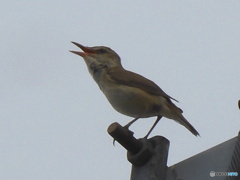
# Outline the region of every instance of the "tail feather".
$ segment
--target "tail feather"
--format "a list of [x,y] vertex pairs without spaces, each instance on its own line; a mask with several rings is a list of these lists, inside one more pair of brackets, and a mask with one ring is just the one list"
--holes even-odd
[[196,136],[200,136],[200,135],[196,129],[181,115],[180,120],[181,118],[181,121],[177,121],[184,126],[191,132],[193,133],[191,134],[194,134]]
[[174,114],[172,119],[179,123],[185,127],[193,134],[196,136],[200,136],[200,135],[196,129],[186,120],[182,114],[183,111],[174,104],[172,102],[167,105],[168,107]]

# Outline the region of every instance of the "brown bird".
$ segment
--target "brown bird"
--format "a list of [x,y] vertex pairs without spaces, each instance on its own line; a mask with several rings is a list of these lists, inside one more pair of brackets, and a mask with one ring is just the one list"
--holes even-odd
[[138,74],[124,69],[121,64],[121,60],[118,54],[111,49],[103,46],[89,47],[84,46],[75,42],[71,42],[80,48],[84,52],[73,51],[69,51],[80,56],[84,59],[90,73],[95,81],[110,103],[114,109],[120,113],[135,118],[124,127],[129,128],[130,125],[140,118],[146,118],[150,117],[157,116],[157,118],[155,122],[145,137],[146,139],[162,117],[163,116],[170,119],[174,120],[179,123],[185,127],[192,133],[196,136],[199,136],[199,134],[195,128],[182,116],[183,111],[175,105],[172,100],[178,101],[177,100],[168,95],[157,85],[152,81]]

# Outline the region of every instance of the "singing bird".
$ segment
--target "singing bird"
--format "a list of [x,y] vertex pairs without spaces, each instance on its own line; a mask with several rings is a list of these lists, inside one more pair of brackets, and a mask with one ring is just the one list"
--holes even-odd
[[84,46],[75,42],[71,42],[80,48],[84,52],[74,51],[69,51],[80,56],[83,58],[88,68],[89,72],[114,109],[120,113],[135,118],[124,127],[128,128],[133,123],[140,118],[145,118],[157,116],[157,118],[155,122],[145,137],[146,139],[162,117],[165,117],[174,120],[179,123],[185,127],[192,133],[196,136],[199,136],[199,134],[195,128],[182,116],[183,111],[175,105],[171,100],[178,101],[167,94],[157,85],[152,81],[136,73],[127,70],[123,68],[119,55],[114,51],[108,47],[103,46],[99,46],[91,47]]

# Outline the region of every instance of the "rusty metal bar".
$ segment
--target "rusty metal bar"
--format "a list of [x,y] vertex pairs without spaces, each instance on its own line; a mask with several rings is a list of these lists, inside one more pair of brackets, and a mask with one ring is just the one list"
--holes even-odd
[[121,126],[119,123],[115,122],[108,127],[108,132],[114,139],[115,140],[122,145],[125,149],[134,154],[138,153],[141,149],[143,145],[141,141],[137,140],[133,135],[134,133],[128,129]]

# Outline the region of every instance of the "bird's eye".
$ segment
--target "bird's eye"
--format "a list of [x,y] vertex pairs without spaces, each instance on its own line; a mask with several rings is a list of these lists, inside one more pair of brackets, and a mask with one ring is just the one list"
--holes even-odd
[[98,52],[102,54],[108,52],[104,49],[99,49]]

